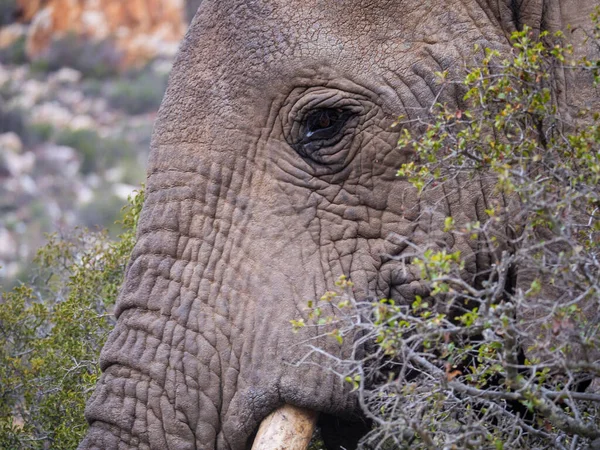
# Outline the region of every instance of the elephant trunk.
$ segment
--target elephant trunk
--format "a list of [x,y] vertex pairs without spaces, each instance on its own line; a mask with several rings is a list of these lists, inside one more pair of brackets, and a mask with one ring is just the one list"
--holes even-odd
[[304,450],[308,447],[316,425],[318,413],[307,409],[300,408],[290,405],[284,405],[272,413],[264,419],[260,426],[251,450]]

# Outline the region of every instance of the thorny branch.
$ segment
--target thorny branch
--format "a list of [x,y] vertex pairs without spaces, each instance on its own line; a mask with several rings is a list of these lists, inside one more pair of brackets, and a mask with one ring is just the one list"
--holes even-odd
[[[365,448],[524,449],[577,449],[600,448],[600,229],[600,118],[591,114],[577,122],[569,122],[557,102],[554,74],[559,71],[591,71],[599,83],[598,65],[569,60],[571,48],[561,41],[562,37],[543,33],[539,42],[526,29],[513,35],[514,53],[504,61],[498,52],[486,49],[482,66],[469,71],[464,84],[467,90],[463,104],[442,104],[444,88],[450,83],[448,73],[441,74],[441,86],[435,103],[422,116],[399,120],[395,127],[403,129],[399,146],[414,158],[397,171],[401,179],[412,184],[419,194],[438,192],[440,210],[453,186],[492,180],[492,189],[484,189],[485,214],[475,222],[461,223],[448,216],[443,228],[453,242],[472,242],[477,273],[466,272],[462,251],[413,243],[409,237],[390,235],[387,240],[405,250],[387,257],[412,273],[419,273],[429,289],[428,295],[389,299],[354,299],[351,280],[341,277],[336,288],[309,309],[309,318],[321,321],[318,330],[353,348],[349,358],[337,357],[319,346],[323,333],[310,341],[310,351],[300,362],[324,364],[350,384],[366,417],[374,423],[373,431],[362,440]],[[333,315],[324,320],[320,308],[325,303]],[[600,43],[599,13],[593,38]]]

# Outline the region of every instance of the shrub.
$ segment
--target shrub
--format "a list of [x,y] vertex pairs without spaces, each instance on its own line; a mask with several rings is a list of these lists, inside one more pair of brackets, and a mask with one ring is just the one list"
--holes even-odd
[[71,147],[77,150],[82,158],[81,172],[86,175],[103,171],[115,164],[118,160],[130,150],[130,144],[123,139],[111,137],[107,138],[101,137],[95,130],[87,129],[64,129],[58,135],[56,139],[57,144]]
[[26,129],[26,124],[25,113],[19,109],[13,108],[9,108],[4,105],[0,102],[0,133],[13,132],[22,137]]
[[140,114],[158,110],[167,84],[167,75],[156,73],[149,67],[144,70],[135,74],[131,74],[128,78],[116,81],[108,93],[108,102],[112,107],[121,109],[130,114]]
[[113,226],[108,226],[108,230],[109,235],[115,235],[118,231],[118,224],[114,221],[118,220],[120,208],[122,204],[122,199],[111,193],[111,186],[107,185],[100,188],[94,197],[94,201],[81,207],[77,214],[78,216],[78,222],[87,227],[95,227],[104,226],[104,224],[116,224]]
[[112,40],[108,39],[100,41],[84,38],[72,32],[62,37],[53,39],[48,48],[40,58],[32,62],[31,69],[38,72],[48,72],[55,71],[63,67],[69,67],[80,71],[84,77],[95,78],[105,78],[118,75],[122,64],[123,56]]
[[36,122],[28,125],[26,134],[25,139],[30,143],[41,143],[49,141],[55,133],[55,129],[53,124],[45,122]]
[[70,240],[51,235],[47,244],[39,250],[36,260],[38,275],[33,281],[2,293],[0,304],[0,430],[0,448],[13,449],[75,449],[87,429],[83,414],[85,404],[100,374],[98,356],[109,331],[114,324],[112,309],[124,274],[124,270],[135,241],[135,231],[143,199],[143,191],[136,196],[132,197],[124,212],[122,222],[124,231],[117,241],[111,241],[105,232],[76,231]]
[[46,123],[33,123],[28,120],[28,114],[20,108],[10,107],[5,107],[0,102],[0,133],[14,132],[19,136],[25,145],[30,147],[50,140],[54,134],[55,130],[52,124]]
[[0,27],[6,25],[10,24],[14,22],[16,18],[18,10],[18,6],[17,5],[16,0],[0,0]]
[[[600,439],[600,393],[583,391],[600,372],[600,115],[589,113],[576,122],[568,121],[556,99],[554,74],[561,71],[591,72],[598,83],[597,63],[572,58],[572,48],[562,43],[562,35],[542,33],[538,41],[527,28],[512,35],[513,54],[504,60],[497,51],[487,49],[481,66],[470,70],[463,84],[466,88],[465,108],[436,103],[418,125],[400,119],[398,125],[404,127],[399,147],[413,158],[399,169],[398,176],[408,179],[421,194],[443,195],[469,183],[486,183],[492,187],[482,220],[458,226],[454,217],[446,217],[445,230],[456,239],[471,240],[481,256],[491,261],[490,267],[468,282],[464,280],[465,255],[406,242],[414,256],[410,265],[429,286],[429,294],[404,305],[389,299],[357,303],[352,294],[352,283],[342,276],[335,289],[309,305],[309,317],[320,326],[330,324],[330,334],[339,341],[351,339],[357,349],[367,346],[374,351],[360,360],[331,360],[358,392],[361,407],[375,427],[362,442],[371,448],[438,448],[469,449],[596,448]],[[450,88],[447,73],[440,73],[440,89]],[[323,312],[334,306],[336,316],[325,316]],[[303,320],[293,321],[295,327],[307,326]]]
[[26,52],[26,36],[21,36],[5,48],[0,48],[0,64],[13,65],[19,65],[24,64],[28,62],[28,58]]
[[85,97],[102,97],[104,94],[104,89],[105,82],[95,79],[86,79],[82,81],[81,89]]
[[57,136],[57,144],[71,147],[78,151],[82,159],[81,170],[82,174],[88,174],[96,172],[98,167],[98,160],[101,156],[101,144],[102,140],[98,133],[94,130],[88,129],[79,129],[75,130],[65,129]]

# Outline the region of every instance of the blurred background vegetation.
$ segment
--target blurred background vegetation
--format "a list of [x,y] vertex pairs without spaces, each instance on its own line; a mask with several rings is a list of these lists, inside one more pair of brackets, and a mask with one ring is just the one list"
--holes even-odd
[[174,54],[199,1],[144,0],[139,2],[67,0],[0,0],[0,285],[7,289],[29,278],[31,262],[37,249],[46,241],[45,233],[54,232],[65,235],[74,228],[108,229],[109,236],[115,237],[119,229],[114,223],[127,198],[144,180],[152,126],[165,89]]
[[0,449],[75,449],[87,427],[82,412],[99,375],[98,354],[114,322],[113,307],[135,239],[136,226],[144,195],[139,191],[144,178],[152,129],[176,50],[199,1],[169,0],[143,0],[129,3],[118,0],[0,0],[0,435]]
[[100,375],[99,352],[115,322],[113,309],[127,263],[135,241],[136,227],[144,197],[141,191],[130,197],[128,206],[124,208],[119,224],[123,228],[117,239],[110,237],[106,231],[74,230],[67,236],[51,236],[46,244],[38,250],[35,259],[28,269],[30,281],[0,293],[0,447],[7,450],[46,449],[75,449],[88,428],[84,418],[84,407]]

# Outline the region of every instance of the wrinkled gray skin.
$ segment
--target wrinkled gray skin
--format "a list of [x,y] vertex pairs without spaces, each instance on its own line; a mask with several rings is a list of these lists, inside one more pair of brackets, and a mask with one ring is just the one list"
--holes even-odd
[[[314,365],[291,365],[307,352],[302,342],[315,334],[313,329],[293,334],[289,321],[303,316],[307,300],[319,297],[343,273],[355,281],[357,298],[391,297],[404,302],[427,291],[411,271],[403,276],[397,261],[385,256],[410,251],[389,236],[394,233],[420,244],[459,250],[468,257],[465,277],[473,281],[490,259],[472,243],[442,232],[444,218],[451,214],[458,223],[484,218],[490,188],[474,181],[451,191],[433,190],[419,200],[414,188],[394,174],[407,157],[395,147],[399,132],[389,128],[399,113],[413,118],[433,103],[437,90],[434,71],[459,70],[465,60],[471,61],[473,45],[506,49],[510,32],[526,23],[537,30],[585,22],[596,1],[587,0],[444,0],[341,0],[204,0],[200,6],[178,56],[155,129],[148,172],[147,192],[136,245],[117,307],[118,322],[102,353],[103,375],[86,411],[91,427],[80,449],[244,449],[262,418],[285,402],[347,419],[356,412],[356,401],[339,378]],[[349,111],[351,115],[330,143],[298,145],[311,111],[325,108]],[[340,345],[321,343],[336,356],[348,356],[348,344]],[[441,100],[457,103],[462,93],[447,90]]]

